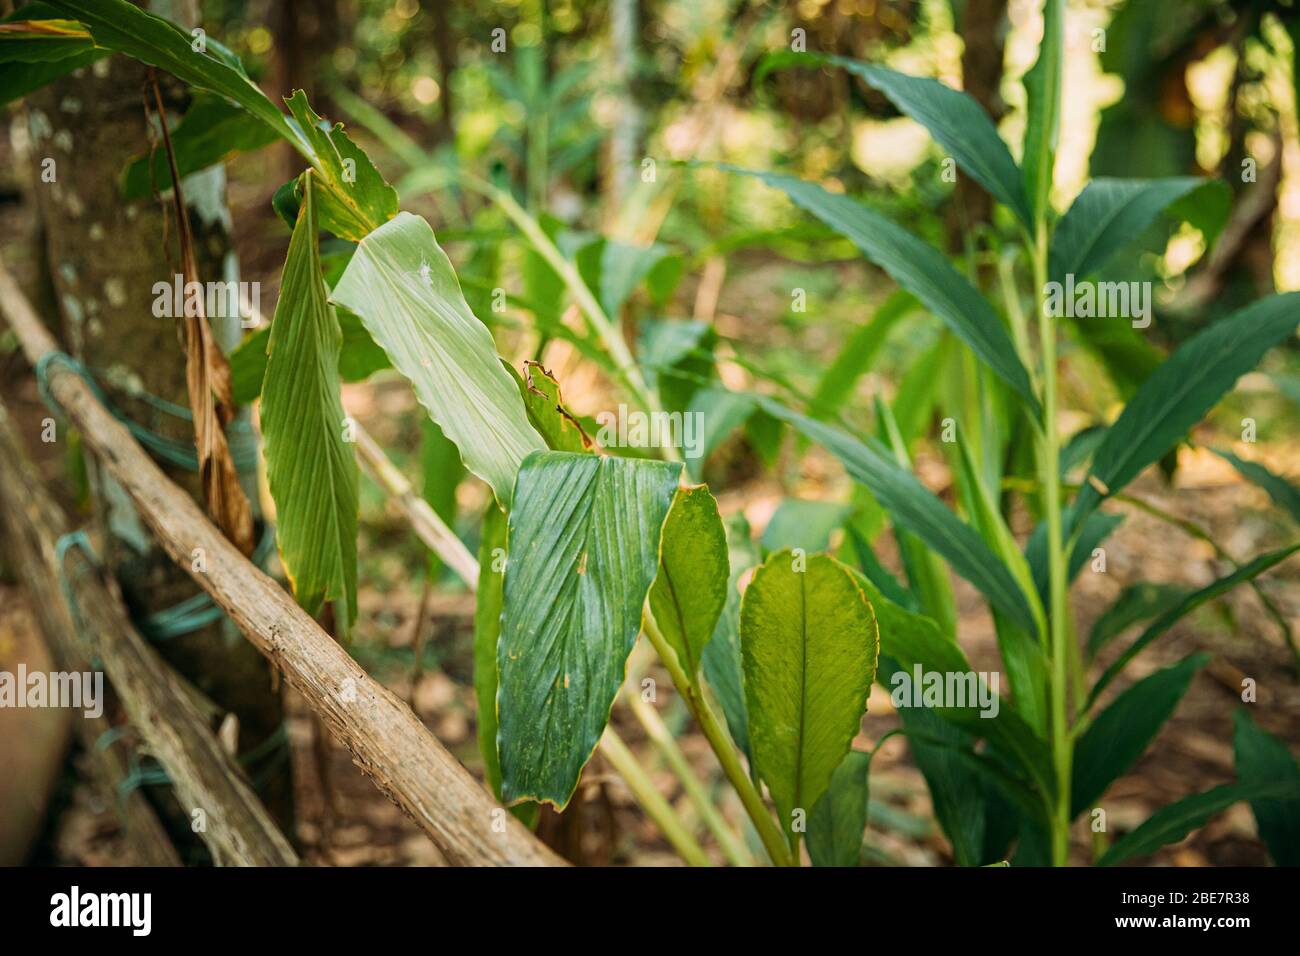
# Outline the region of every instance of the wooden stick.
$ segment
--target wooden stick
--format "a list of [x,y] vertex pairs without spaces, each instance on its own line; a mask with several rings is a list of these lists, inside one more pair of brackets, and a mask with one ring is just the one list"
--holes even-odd
[[[509,813],[504,812],[400,700],[372,678],[271,579],[248,561],[213,525],[185,493],[171,483],[79,377],[50,362],[47,379],[50,393],[80,430],[86,445],[125,491],[164,548],[218,604],[260,651],[270,658],[351,753],[355,762],[434,842],[451,863],[463,865],[564,865],[562,861]],[[0,264],[0,308],[33,365],[57,347],[8,271]]]
[[134,728],[138,729],[148,749],[169,774],[181,806],[203,825],[198,831],[218,865],[294,866],[299,860],[238,767],[220,745],[190,693],[131,624],[123,606],[100,581],[97,570],[80,549],[69,549],[60,567],[55,556],[57,539],[69,530],[63,515],[45,490],[12,425],[10,415],[0,401],[0,500],[10,524],[24,533],[38,555],[38,565],[24,570],[29,574],[44,572],[58,590],[60,574],[68,581],[75,601],[76,633],[85,652],[82,659],[99,659]]
[[[98,787],[117,801],[117,813],[123,837],[134,857],[123,862],[146,866],[168,867],[181,865],[180,857],[155,811],[139,788],[133,788],[119,799],[119,786],[130,774],[122,748],[102,746],[103,738],[114,728],[105,717],[87,717],[79,715],[72,721],[83,750],[90,759],[88,768]],[[26,588],[46,642],[57,665],[65,671],[83,671],[89,669],[78,645],[77,630],[57,581],[47,573],[44,559],[18,515],[7,507],[0,507],[0,528],[6,532],[5,545]],[[7,460],[9,452],[0,451]]]

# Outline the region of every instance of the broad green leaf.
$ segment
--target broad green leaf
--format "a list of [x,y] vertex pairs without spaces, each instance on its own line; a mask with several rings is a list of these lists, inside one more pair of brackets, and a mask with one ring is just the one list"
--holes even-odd
[[1300,522],[1300,491],[1286,479],[1258,463],[1240,458],[1230,450],[1210,448],[1212,452],[1229,463],[1246,479],[1266,491],[1275,504],[1287,511],[1294,521]]
[[979,588],[993,605],[1026,630],[1033,632],[1036,624],[1027,599],[1012,575],[971,527],[963,522],[911,474],[899,466],[885,448],[873,440],[861,442],[841,430],[798,414],[771,400],[760,397],[759,401],[770,414],[793,425],[804,435],[823,446],[840,460],[853,478],[866,486],[890,515],[896,525],[915,534],[931,548],[946,559],[954,570]]
[[882,93],[903,113],[925,127],[936,141],[968,174],[1017,215],[1025,225],[1032,225],[1032,217],[1019,170],[988,115],[973,98],[934,79],[910,76],[882,67],[843,57],[783,51],[767,56],[756,73],[755,83],[772,69],[789,65],[831,65],[843,68]]
[[687,674],[693,678],[699,669],[705,648],[712,636],[727,599],[727,584],[730,572],[725,531],[715,501],[705,485],[678,489],[663,529],[657,575],[650,591],[650,608],[655,620]]
[[1064,53],[1064,0],[1045,0],[1043,9],[1044,31],[1036,63],[1025,75],[1023,80],[1027,98],[1027,119],[1022,162],[1026,194],[1030,211],[1036,219],[1045,217],[1049,209],[1049,200],[1059,133]]
[[[1272,781],[1287,781],[1300,783],[1300,767],[1284,743],[1258,726],[1244,707],[1234,713],[1234,746],[1236,771],[1241,782],[1254,785]],[[1300,867],[1300,794],[1290,799],[1258,798],[1250,802],[1260,836],[1276,866]]]
[[1285,801],[1300,799],[1300,780],[1270,780],[1227,784],[1186,798],[1161,808],[1134,830],[1115,842],[1097,862],[1098,867],[1115,865],[1132,857],[1150,855],[1164,846],[1179,842],[1214,816],[1238,801],[1280,800]]
[[538,363],[527,361],[522,376],[511,367],[506,366],[518,384],[530,424],[552,450],[580,453],[591,451],[593,443],[580,422],[565,406],[558,382],[550,372]]
[[148,13],[126,0],[49,0],[48,5],[78,20],[91,34],[97,47],[120,52],[170,73],[196,87],[214,92],[237,103],[302,151],[309,147],[284,115],[249,78],[235,58],[219,44],[207,37],[201,50],[195,50],[195,38],[171,22]]
[[1122,776],[1139,758],[1177,707],[1195,675],[1210,659],[1208,654],[1194,654],[1139,681],[1118,696],[1093,722],[1075,744],[1073,762],[1072,817],[1094,805],[1112,782]]
[[742,659],[739,634],[741,595],[739,586],[740,577],[758,562],[759,556],[750,536],[750,527],[742,516],[737,516],[726,525],[730,572],[727,582],[726,601],[711,639],[705,646],[702,657],[702,666],[706,681],[722,705],[724,716],[733,742],[749,759],[748,714],[744,697]]
[[285,101],[305,140],[309,144],[325,189],[321,197],[319,220],[321,228],[343,238],[359,242],[393,218],[398,212],[397,193],[381,176],[367,155],[353,143],[340,122],[332,127],[312,110],[303,91],[298,89]]
[[1136,624],[1156,617],[1186,598],[1190,592],[1185,588],[1174,585],[1141,581],[1126,587],[1112,605],[1094,623],[1085,650],[1086,659],[1092,660],[1102,648],[1128,628]]
[[1051,243],[1049,272],[1054,281],[1063,282],[1066,275],[1071,273],[1078,282],[1098,272],[1116,254],[1147,228],[1159,214],[1177,200],[1205,184],[1206,180],[1190,177],[1132,180],[1101,178],[1090,181],[1057,224]]
[[753,765],[757,776],[765,781],[775,803],[781,824],[797,846],[794,811],[810,812],[829,785],[834,770],[842,762],[859,730],[878,657],[879,637],[872,608],[849,570],[827,555],[796,558],[792,551],[775,553],[758,569],[743,595],[741,611],[741,643]]
[[269,489],[276,505],[277,535],[282,563],[298,602],[313,615],[326,598],[337,603],[336,622],[344,634],[356,618],[358,489],[358,472],[353,450],[345,435],[347,421],[340,399],[338,360],[341,335],[320,269],[313,172],[307,171],[304,202],[288,250],[270,334],[261,415]]
[[[169,132],[178,171],[182,177],[224,161],[237,153],[254,151],[277,140],[275,132],[243,109],[212,93],[198,92],[177,126]],[[124,198],[135,199],[149,196],[155,188],[161,192],[171,189],[170,164],[165,150],[153,151],[152,173],[148,153],[134,159],[124,171],[122,189]]]
[[490,333],[469,310],[450,263],[425,219],[407,213],[401,213],[362,240],[331,298],[358,315],[376,343],[386,352],[395,367],[410,381],[420,402],[458,448],[467,468],[490,484],[501,504],[508,507],[519,465],[529,452],[545,448],[544,442],[528,422],[520,392],[499,360]]
[[721,165],[722,169],[750,176],[785,192],[791,200],[852,241],[868,257],[917,298],[1023,399],[1035,416],[1040,409],[1027,373],[1018,358],[1015,347],[1001,319],[970,281],[957,271],[940,251],[868,207],[844,195],[831,193],[813,183],[783,176]]
[[849,516],[851,510],[848,505],[831,502],[802,500],[795,498],[783,498],[765,528],[760,540],[761,546],[766,553],[791,548],[799,548],[808,553],[828,551],[831,536]]
[[483,520],[478,556],[479,571],[474,618],[474,684],[477,706],[477,742],[484,762],[485,774],[489,787],[498,800],[502,798],[501,771],[497,740],[498,725],[497,708],[498,675],[497,662],[497,648],[500,631],[504,573],[506,569],[507,518],[494,501],[489,501]]
[[916,299],[908,292],[899,289],[891,295],[879,307],[870,321],[856,329],[848,338],[839,353],[819,380],[809,406],[810,416],[820,420],[832,418],[849,398],[859,377],[870,368],[890,332],[900,320],[916,309]]
[[[359,318],[348,309],[336,305],[335,310],[342,337],[338,363],[340,378],[346,382],[363,381],[376,371],[390,366],[387,355],[372,339]],[[266,350],[270,334],[270,326],[265,326],[246,338],[229,356],[231,370],[233,399],[238,403],[250,403],[258,398],[262,389],[266,365]]]
[[1096,483],[1109,495],[1120,490],[1146,466],[1158,460],[1229,391],[1240,376],[1255,367],[1268,349],[1293,336],[1300,319],[1300,292],[1272,296],[1220,320],[1182,345],[1146,380],[1110,428],[1094,454],[1087,484],[1081,489],[1074,506],[1076,520],[1092,512],[1104,497]]
[[1300,543],[1261,555],[1227,575],[1196,591],[1186,595],[1183,599],[1163,613],[1148,627],[1102,675],[1094,686],[1086,705],[1090,708],[1105,688],[1141,650],[1171,627],[1184,616],[1207,602],[1224,594],[1239,584],[1250,580],[1289,557],[1300,549]]
[[872,754],[851,750],[833,773],[828,789],[817,802],[808,818],[807,843],[810,858],[814,866],[831,867],[853,867],[858,865],[866,823],[869,794],[868,783]]
[[498,654],[498,738],[504,802],[513,803],[528,799],[565,806],[608,721],[610,710],[624,678],[627,657],[641,629],[642,609],[658,567],[661,532],[676,490],[681,465],[652,461],[547,451],[530,454],[520,469],[509,524],[509,552]]

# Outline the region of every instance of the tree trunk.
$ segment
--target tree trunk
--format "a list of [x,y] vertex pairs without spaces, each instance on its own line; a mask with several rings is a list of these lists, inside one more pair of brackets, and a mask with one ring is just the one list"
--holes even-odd
[[[184,348],[176,318],[154,316],[155,283],[172,284],[181,269],[173,210],[152,198],[127,202],[118,191],[121,173],[131,158],[150,149],[146,67],[123,57],[110,57],[60,80],[28,98],[34,187],[44,228],[50,273],[63,325],[64,346],[87,366],[122,413],[167,439],[193,444],[193,424],[157,409],[142,394],[188,408]],[[158,642],[165,658],[222,708],[238,717],[240,754],[259,748],[271,752],[248,770],[264,782],[263,799],[284,828],[291,832],[292,789],[283,747],[283,715],[278,690],[267,662],[223,620]],[[133,617],[139,621],[196,594],[193,584],[162,552],[115,481],[88,462],[106,563],[118,580]],[[218,167],[186,178],[185,187],[202,280],[238,280],[238,265],[231,249],[223,170]],[[240,336],[238,316],[210,317],[217,340],[227,350]],[[154,3],[154,11],[182,22],[195,22],[192,3]],[[174,80],[159,75],[168,109],[176,115],[187,94]],[[170,476],[201,500],[198,475],[163,461]],[[45,169],[53,171],[53,182],[41,178]]]

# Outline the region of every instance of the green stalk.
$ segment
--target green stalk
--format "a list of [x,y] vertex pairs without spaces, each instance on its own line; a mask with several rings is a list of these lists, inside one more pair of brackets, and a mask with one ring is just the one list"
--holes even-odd
[[652,741],[679,779],[686,793],[697,809],[702,820],[714,836],[727,859],[735,866],[750,867],[755,864],[754,858],[740,837],[731,829],[710,797],[703,782],[698,778],[657,710],[642,698],[637,686],[629,686],[625,699]]
[[724,729],[704,696],[702,689],[682,668],[674,652],[648,612],[644,619],[644,631],[715,753],[724,772],[739,796],[774,864],[780,866],[794,866],[798,863],[789,852],[783,835],[773,819],[755,785],[743,767]]
[[1072,742],[1070,731],[1067,701],[1070,653],[1066,586],[1067,570],[1063,536],[1059,460],[1059,437],[1057,426],[1056,322],[1041,305],[1043,292],[1047,282],[1047,232],[1045,220],[1039,217],[1033,251],[1035,301],[1039,303],[1039,324],[1043,369],[1043,430],[1038,442],[1040,475],[1043,486],[1043,503],[1048,529],[1051,711],[1051,742],[1057,787],[1055,812],[1051,819],[1052,865],[1062,866],[1067,864],[1070,815]]
[[683,859],[692,866],[706,867],[711,865],[707,855],[677,814],[655,787],[649,777],[626,745],[611,728],[607,728],[601,739],[601,751],[632,791],[637,801],[660,829],[669,842]]

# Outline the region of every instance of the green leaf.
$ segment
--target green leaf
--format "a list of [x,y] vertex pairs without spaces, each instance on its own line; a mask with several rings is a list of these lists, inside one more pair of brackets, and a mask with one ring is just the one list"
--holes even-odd
[[[1236,770],[1242,783],[1257,785],[1272,781],[1300,783],[1300,768],[1285,744],[1259,727],[1244,708],[1234,713],[1234,745]],[[1257,798],[1250,802],[1260,836],[1276,865],[1290,867],[1300,866],[1300,794],[1290,799]]]
[[1104,498],[1092,481],[1099,481],[1109,495],[1120,490],[1144,468],[1158,459],[1211,409],[1243,373],[1253,368],[1271,347],[1293,336],[1300,315],[1300,292],[1272,296],[1220,320],[1182,345],[1145,381],[1109,430],[1094,454],[1088,482],[1081,490],[1074,505],[1075,519],[1088,515]]
[[126,0],[49,0],[48,5],[76,18],[89,31],[98,47],[122,53],[163,70],[198,88],[211,91],[237,103],[300,149],[307,149],[306,144],[284,115],[249,78],[235,58],[219,44],[208,37],[202,51],[194,49],[195,38],[171,22],[148,13]]
[[551,372],[536,362],[527,361],[522,377],[510,366],[506,366],[518,385],[530,423],[551,449],[578,453],[591,452],[593,443],[578,419],[570,413],[564,403],[559,384]]
[[0,20],[9,27],[9,32],[0,33],[0,105],[15,100],[107,55],[109,51],[96,48],[90,36],[78,22],[60,18],[57,11],[42,3],[29,3]]
[[866,823],[869,794],[868,781],[872,754],[855,751],[850,751],[833,773],[827,790],[816,804],[808,818],[807,841],[809,855],[814,866],[829,867],[853,867],[858,865]]
[[345,439],[346,418],[341,404],[338,365],[341,335],[320,269],[313,173],[303,174],[307,186],[303,205],[289,245],[270,337],[261,415],[269,489],[276,504],[277,531],[281,560],[299,604],[314,615],[324,599],[337,602],[336,621],[344,634],[356,618],[358,490],[358,471],[352,447]]
[[566,806],[607,722],[611,707],[624,678],[626,661],[641,628],[642,608],[658,567],[661,532],[674,496],[682,466],[661,462],[545,451],[529,455],[520,469],[509,524],[509,552],[498,654],[498,717],[503,800],[511,804],[526,799]]
[[1036,63],[1025,75],[1023,80],[1027,98],[1027,118],[1022,163],[1026,193],[1031,214],[1037,219],[1047,215],[1059,133],[1064,51],[1064,0],[1045,0],[1043,11],[1044,31]]
[[[182,177],[224,161],[237,153],[254,151],[277,140],[275,132],[243,109],[216,95],[199,91],[177,126],[169,132],[178,171]],[[124,198],[135,199],[150,196],[155,186],[161,192],[171,188],[170,164],[165,150],[155,150],[151,173],[148,153],[134,158],[124,172],[122,190]]]
[[1203,825],[1212,817],[1238,801],[1279,800],[1300,800],[1300,780],[1271,780],[1226,784],[1186,798],[1161,808],[1134,830],[1115,842],[1097,862],[1097,866],[1112,866],[1132,857],[1148,855],[1167,845],[1178,842]]
[[500,631],[504,574],[507,564],[504,558],[507,541],[507,518],[494,501],[490,501],[484,516],[478,555],[479,571],[474,618],[474,684],[477,706],[477,742],[484,762],[485,776],[492,792],[498,800],[502,799],[500,762],[497,741],[498,726],[497,703],[498,681],[497,648]]
[[[442,432],[436,423],[426,417],[421,419],[420,467],[421,471],[421,495],[435,513],[449,528],[454,527],[457,509],[456,491],[465,474],[458,449]],[[428,556],[427,572],[431,581],[437,581],[444,563],[436,553],[430,552]]]
[[703,670],[707,683],[719,700],[733,742],[749,759],[748,716],[743,687],[743,671],[740,641],[740,616],[741,594],[739,587],[740,578],[758,562],[758,554],[751,539],[749,526],[742,516],[738,516],[726,525],[730,570],[727,582],[726,601],[711,639],[705,646],[702,657]]
[[650,607],[655,620],[687,674],[693,678],[698,671],[704,650],[713,634],[727,599],[729,568],[726,536],[716,502],[705,485],[678,489],[663,529],[657,575],[650,591]]
[[1094,623],[1085,650],[1086,657],[1090,660],[1107,644],[1129,627],[1145,620],[1149,620],[1166,611],[1190,594],[1187,589],[1174,585],[1141,581],[1126,587],[1112,605]]
[[[390,367],[387,355],[372,339],[359,318],[348,309],[336,305],[335,312],[342,336],[338,364],[339,375],[344,382],[362,382],[376,371]],[[266,349],[270,334],[270,325],[258,330],[243,340],[229,356],[232,380],[232,392],[235,402],[243,404],[250,403],[258,398],[261,393],[266,365]]]
[[1031,727],[1040,733],[1047,725],[1047,676],[1046,663],[1039,637],[1047,635],[1046,619],[1030,567],[1005,521],[992,494],[985,486],[964,434],[958,434],[959,470],[966,509],[976,528],[1011,573],[1029,601],[1037,626],[1033,632],[1026,631],[1008,620],[999,612],[994,613],[999,648],[1017,706]]
[[303,91],[298,89],[285,101],[305,140],[309,145],[324,186],[319,217],[321,227],[339,237],[360,242],[369,234],[391,220],[398,212],[397,193],[381,176],[367,155],[355,145],[339,123],[332,127],[312,110]]
[[755,413],[755,404],[751,397],[719,386],[700,387],[692,397],[686,414],[702,416],[696,420],[703,421],[703,431],[699,437],[697,449],[684,449],[688,472],[692,480],[700,480],[708,457],[718,446]]
[[[881,656],[890,658],[909,679],[913,679],[918,668],[924,674],[963,674],[974,672],[959,646],[942,634],[937,624],[929,618],[909,612],[888,601],[865,577],[854,575],[877,611],[880,623]],[[1052,794],[1054,787],[1050,759],[1044,744],[1010,706],[1001,700],[996,716],[983,716],[981,704],[968,699],[965,706],[942,706],[927,708],[951,724],[994,744],[1036,783],[1043,793]],[[976,692],[987,696],[988,688]],[[897,692],[899,688],[895,683],[890,689]]]
[[988,115],[973,98],[934,79],[910,76],[886,68],[839,56],[782,51],[767,56],[756,73],[755,83],[772,69],[789,65],[831,65],[841,67],[885,95],[900,111],[925,127],[944,150],[956,160],[957,164],[1001,202],[1013,210],[1026,225],[1032,225],[1032,217],[1019,170]]
[[766,553],[791,548],[800,548],[808,553],[827,551],[832,533],[840,527],[849,516],[852,509],[847,505],[831,502],[802,500],[794,498],[783,498],[765,528],[760,540],[761,547]]
[[1135,683],[1101,712],[1075,744],[1073,766],[1072,817],[1094,805],[1112,782],[1122,776],[1140,757],[1176,708],[1197,672],[1210,661],[1209,654],[1194,654]]
[[869,489],[897,526],[913,533],[949,562],[953,569],[980,589],[993,605],[1027,631],[1034,632],[1034,618],[1025,595],[1012,575],[971,527],[963,522],[911,474],[897,465],[888,451],[876,441],[861,442],[841,430],[798,414],[769,399],[759,398],[760,403],[770,414],[791,424],[810,439],[820,444],[841,460],[851,476]]
[[1054,281],[1063,282],[1066,275],[1073,274],[1078,282],[1099,271],[1116,254],[1147,228],[1159,214],[1177,200],[1204,185],[1206,180],[1190,177],[1130,180],[1107,178],[1092,179],[1057,224],[1051,243],[1049,272]]
[[1246,479],[1266,491],[1275,504],[1287,511],[1294,521],[1300,522],[1300,491],[1286,479],[1258,463],[1241,458],[1229,450],[1210,448],[1212,452],[1229,463]]
[[797,842],[793,813],[798,809],[810,812],[829,785],[833,771],[842,762],[859,730],[878,657],[879,637],[872,608],[849,570],[829,556],[817,555],[798,559],[789,550],[774,554],[758,568],[743,595],[741,611],[741,642],[753,764],[757,776],[766,782],[793,847]]
[[361,241],[331,297],[359,316],[375,342],[386,352],[395,367],[411,382],[421,403],[459,449],[467,468],[490,484],[501,504],[508,507],[520,463],[529,452],[546,447],[528,421],[519,391],[499,360],[489,331],[469,310],[450,263],[425,219],[407,213],[401,213]]
[[1171,627],[1184,616],[1207,602],[1224,594],[1239,584],[1250,580],[1289,557],[1300,549],[1300,543],[1261,555],[1227,575],[1196,591],[1186,595],[1182,600],[1159,616],[1102,675],[1094,686],[1086,705],[1090,708],[1105,688],[1141,650]]
[[788,177],[722,165],[718,168],[753,177],[785,192],[797,204],[852,241],[860,250],[941,319],[949,329],[1020,396],[1035,416],[1040,408],[1027,373],[1000,318],[976,288],[954,268],[940,251],[861,203],[846,196],[831,193],[816,184]]

